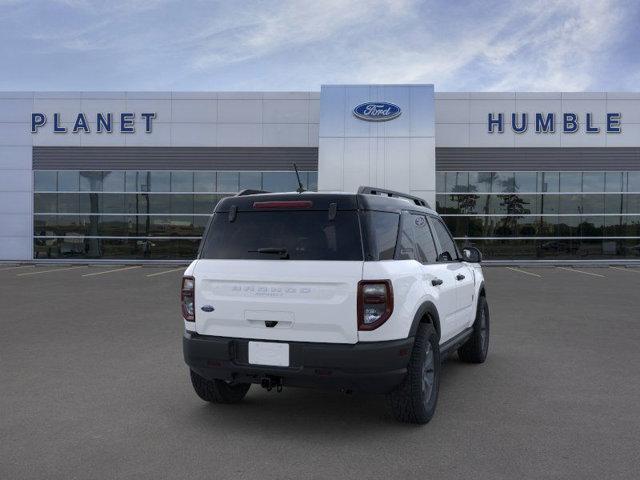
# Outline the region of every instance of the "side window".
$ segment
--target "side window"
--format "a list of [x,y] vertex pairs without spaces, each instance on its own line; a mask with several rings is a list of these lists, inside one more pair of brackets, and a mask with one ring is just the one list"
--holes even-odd
[[452,261],[458,259],[457,249],[455,243],[442,221],[436,218],[429,218],[429,223],[436,238],[439,245],[438,254],[439,261]]
[[398,235],[399,214],[395,213],[374,211],[367,211],[366,217],[368,228],[367,237],[368,237],[371,260],[377,261],[382,260],[390,260],[394,258],[394,254],[396,247],[396,242]]
[[401,217],[401,227],[398,242],[398,246],[395,257],[398,260],[410,260],[417,259],[414,247],[415,242],[414,240],[413,217],[411,214],[404,212]]
[[416,250],[416,259],[422,263],[433,263],[436,261],[437,253],[433,238],[426,217],[423,215],[412,214],[411,217],[414,231]]

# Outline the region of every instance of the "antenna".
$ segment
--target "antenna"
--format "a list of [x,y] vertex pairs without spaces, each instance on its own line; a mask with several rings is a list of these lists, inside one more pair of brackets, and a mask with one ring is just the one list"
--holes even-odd
[[299,172],[297,166],[295,162],[293,162],[293,166],[295,171],[299,187],[295,190],[299,193],[303,193],[305,190],[301,181],[300,178]]

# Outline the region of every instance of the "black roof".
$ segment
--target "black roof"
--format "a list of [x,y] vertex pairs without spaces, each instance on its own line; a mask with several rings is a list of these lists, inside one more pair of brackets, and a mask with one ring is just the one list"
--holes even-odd
[[337,210],[368,210],[398,212],[409,210],[434,215],[438,215],[435,211],[425,206],[419,205],[410,199],[399,197],[392,197],[368,193],[324,192],[305,192],[265,193],[241,192],[242,194],[222,199],[215,208],[215,212],[228,212],[233,206],[239,211],[247,211],[254,210],[254,203],[259,202],[286,201],[308,201],[312,202],[311,210],[328,210],[330,203],[336,203]]

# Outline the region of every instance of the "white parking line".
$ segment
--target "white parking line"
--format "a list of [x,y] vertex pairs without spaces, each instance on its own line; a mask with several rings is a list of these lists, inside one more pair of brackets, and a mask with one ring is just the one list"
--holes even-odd
[[152,277],[178,271],[182,271],[186,270],[186,267],[182,267],[180,268],[164,271],[158,272],[150,274],[147,274],[146,277]]
[[31,272],[21,273],[17,274],[17,276],[24,276],[41,274],[55,272],[73,270],[81,268],[87,268],[85,267],[87,266],[83,265],[81,266],[77,266],[65,268],[60,268],[49,270],[44,270]]
[[609,268],[617,270],[625,271],[640,274],[640,269],[636,268],[625,268],[613,266],[610,266]]
[[576,269],[564,267],[557,267],[558,269],[585,274],[587,275],[605,278],[607,277],[605,275],[589,272],[584,271]]
[[137,269],[143,267],[140,265],[136,266],[131,266],[122,268],[103,271],[90,273],[82,275],[84,277],[94,276],[99,275],[124,271],[126,270]]
[[528,275],[534,276],[540,278],[542,278],[542,276],[538,274],[531,272],[530,272],[513,267],[505,267],[510,270]]
[[33,265],[24,265],[20,266],[16,266],[4,268],[0,269],[0,273],[2,271],[5,271],[19,269],[30,267],[32,268],[35,266]]

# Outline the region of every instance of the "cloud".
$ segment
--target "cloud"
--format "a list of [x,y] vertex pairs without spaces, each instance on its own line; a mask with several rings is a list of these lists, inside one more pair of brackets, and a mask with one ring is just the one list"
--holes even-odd
[[[531,0],[527,2],[499,0],[471,1],[419,0],[295,0],[234,2],[195,0],[187,2],[167,0],[92,2],[88,0],[55,0],[16,5],[0,0],[0,61],[12,65],[11,72],[26,72],[50,57],[57,60],[44,75],[31,75],[43,83],[18,88],[49,89],[52,83],[74,89],[246,89],[253,90],[284,89],[293,90],[318,89],[321,83],[435,83],[437,90],[571,90],[636,88],[640,71],[636,48],[640,42],[633,20],[640,12],[640,4],[631,0]],[[614,78],[609,73],[616,67],[622,74]],[[4,87],[18,75],[0,81]],[[86,75],[95,71],[103,72],[102,76]]]

